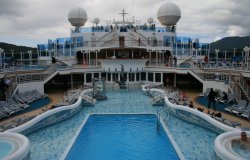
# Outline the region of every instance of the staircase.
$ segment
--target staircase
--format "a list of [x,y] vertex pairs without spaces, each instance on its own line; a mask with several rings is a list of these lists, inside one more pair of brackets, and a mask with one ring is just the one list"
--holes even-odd
[[134,40],[136,45],[138,45],[138,40],[140,37],[140,46],[148,46],[148,39],[143,35],[137,32],[130,30],[128,30],[129,36],[132,40]]
[[118,39],[117,39],[119,34],[117,32],[119,31],[115,30],[113,31],[108,33],[101,37],[102,38],[97,39],[97,41],[96,41],[98,45],[96,46],[102,47],[106,45],[108,43],[109,45],[111,41],[118,41]]
[[249,90],[250,92],[250,87],[249,87],[247,82],[243,76],[242,77],[241,73],[235,73],[233,74],[229,73],[230,77],[230,81],[229,85],[233,92],[235,93],[238,100],[241,99],[250,100],[250,95]]

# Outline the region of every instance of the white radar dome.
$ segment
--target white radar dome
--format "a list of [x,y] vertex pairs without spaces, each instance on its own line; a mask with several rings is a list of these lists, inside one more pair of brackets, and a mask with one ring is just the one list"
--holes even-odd
[[179,20],[181,17],[181,11],[180,9],[176,4],[172,3],[166,3],[162,5],[161,5],[159,9],[158,8],[157,17],[159,21],[160,21],[162,25],[169,26],[171,26],[176,25],[176,24]]
[[83,27],[87,20],[87,14],[85,10],[79,7],[77,7],[72,9],[71,9],[68,14],[68,19],[72,26],[76,27],[77,28],[81,27],[82,25]]

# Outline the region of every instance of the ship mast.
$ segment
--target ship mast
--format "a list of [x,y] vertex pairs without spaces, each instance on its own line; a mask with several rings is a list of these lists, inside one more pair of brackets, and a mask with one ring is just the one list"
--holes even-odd
[[129,13],[126,13],[124,9],[123,8],[122,13],[118,13],[122,15],[123,19],[122,23],[124,27],[125,21],[125,15]]

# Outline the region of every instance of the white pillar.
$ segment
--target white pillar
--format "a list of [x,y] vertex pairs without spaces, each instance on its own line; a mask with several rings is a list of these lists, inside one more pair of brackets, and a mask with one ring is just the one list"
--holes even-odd
[[113,82],[113,73],[111,71],[110,75],[111,73],[111,82]]
[[153,82],[155,82],[155,75],[156,75],[154,71],[153,73]]
[[136,83],[137,76],[136,78],[136,73],[134,73],[134,80]]
[[84,73],[84,84],[86,84],[86,73]]
[[146,73],[146,82],[148,82],[148,72],[144,72]]
[[94,73],[91,73],[91,82],[94,78]]
[[90,60],[90,55],[91,57],[90,53],[91,55],[90,51],[89,49],[88,61],[89,59],[89,67],[91,63]]
[[99,51],[95,51],[96,57],[96,67],[97,65],[97,58],[98,60],[97,53]]
[[122,80],[121,79],[121,76],[120,78],[121,74],[122,73],[118,73],[118,81]]
[[150,50],[149,52],[149,53],[150,64],[149,64],[151,67],[152,59],[152,54]]
[[101,72],[99,72],[99,79],[101,79]]
[[161,73],[161,83],[163,83],[163,73]]

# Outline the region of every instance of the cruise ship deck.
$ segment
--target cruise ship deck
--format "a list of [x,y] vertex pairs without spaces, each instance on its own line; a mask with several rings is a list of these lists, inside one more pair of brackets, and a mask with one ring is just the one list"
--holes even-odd
[[[246,131],[248,136],[250,135],[250,99],[249,80],[250,76],[249,55],[249,48],[245,47],[239,54],[216,50],[213,57],[210,45],[188,37],[181,37],[177,35],[177,24],[181,16],[181,9],[175,3],[165,3],[158,9],[157,18],[162,26],[156,26],[154,18],[148,18],[144,25],[137,24],[136,20],[129,21],[125,20],[126,10],[121,10],[121,21],[114,21],[107,25],[99,24],[100,18],[94,18],[92,27],[84,27],[89,17],[83,8],[73,8],[68,14],[68,19],[72,26],[69,37],[53,39],[48,39],[47,44],[37,44],[37,53],[30,52],[18,54],[14,53],[6,53],[0,49],[0,56],[2,63],[0,75],[1,82],[0,125],[0,133],[19,133],[29,139],[30,150],[27,150],[27,144],[25,138],[12,135],[26,144],[25,150],[21,144],[22,153],[11,153],[2,159],[21,154],[24,159],[70,159],[93,158],[100,159],[96,152],[112,159],[144,159],[148,156],[144,147],[138,150],[138,155],[131,151],[128,146],[133,146],[133,142],[140,146],[143,141],[135,142],[131,139],[131,134],[145,136],[154,153],[150,153],[153,159],[163,159],[167,157],[171,159],[227,159],[228,154],[239,159],[247,159],[250,155],[238,153],[238,148],[230,148],[231,142],[229,137],[221,139],[228,142],[222,147],[217,146],[222,142],[216,138],[222,135],[232,133],[237,133],[239,138],[241,131]],[[99,146],[97,142],[91,144],[91,138],[95,139],[100,136],[108,137],[100,140],[121,147],[116,150],[109,146]],[[156,127],[156,131],[160,136],[150,132],[144,134],[133,130],[135,125],[151,130]],[[208,108],[209,92],[212,87],[215,91],[216,95],[213,108]],[[78,145],[83,143],[82,138],[86,139],[86,144],[82,146],[87,152],[82,155],[78,152]],[[111,135],[105,132],[106,128],[115,132],[119,130],[117,134]],[[10,139],[3,134],[3,141],[0,135],[0,144]],[[102,127],[108,123],[118,125],[114,129],[110,126]],[[183,144],[185,139],[189,139],[187,144]],[[169,155],[163,153],[170,149]],[[223,93],[227,95],[227,99],[224,99]],[[104,125],[99,122],[107,120]],[[122,135],[111,139],[119,133]],[[170,145],[165,145],[167,140]],[[139,136],[135,140],[141,140]]]

